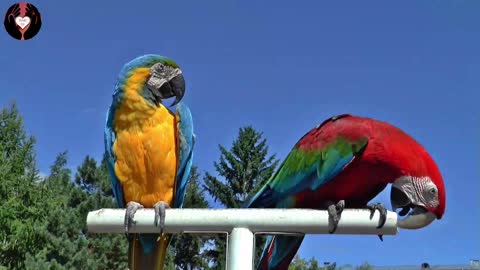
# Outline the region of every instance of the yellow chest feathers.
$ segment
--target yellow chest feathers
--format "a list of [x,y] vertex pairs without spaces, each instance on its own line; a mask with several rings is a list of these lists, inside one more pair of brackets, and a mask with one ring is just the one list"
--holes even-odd
[[119,108],[116,112],[115,119],[121,119],[125,121],[114,121],[116,136],[116,140],[113,146],[113,151],[116,157],[115,169],[115,173],[123,188],[124,196],[126,202],[133,201],[139,202],[146,207],[152,207],[157,202],[161,200],[171,205],[173,199],[177,167],[177,152],[176,129],[175,118],[163,105],[159,108],[155,108],[150,117],[142,121],[138,121],[131,110]]

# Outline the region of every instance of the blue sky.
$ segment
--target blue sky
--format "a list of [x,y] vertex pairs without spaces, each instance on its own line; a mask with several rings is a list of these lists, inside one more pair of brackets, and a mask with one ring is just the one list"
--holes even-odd
[[[212,162],[218,158],[218,144],[230,145],[240,126],[251,124],[263,132],[268,139],[271,151],[283,159],[297,140],[311,128],[330,116],[346,112],[387,121],[402,128],[424,145],[437,162],[443,174],[447,190],[447,207],[444,219],[418,231],[401,231],[397,237],[386,237],[383,243],[373,236],[308,236],[299,251],[302,257],[316,256],[320,261],[336,261],[340,264],[368,262],[378,265],[417,264],[426,261],[436,264],[462,263],[479,256],[479,116],[478,112],[480,56],[480,22],[478,1],[405,1],[396,3],[384,1],[305,1],[295,4],[291,1],[213,1],[145,1],[136,4],[128,1],[33,1],[43,15],[43,28],[34,39],[22,42],[12,39],[6,32],[0,33],[0,83],[0,107],[16,99],[25,120],[26,129],[37,137],[38,166],[47,173],[57,153],[68,149],[72,169],[80,164],[88,153],[100,160],[103,149],[103,127],[116,77],[123,64],[137,56],[148,53],[157,53],[173,58],[181,67],[188,83],[185,102],[189,104],[194,116],[197,140],[195,163],[203,170],[212,171]],[[5,11],[14,1],[1,1],[0,9]],[[379,201],[388,203],[388,192],[379,196]]]

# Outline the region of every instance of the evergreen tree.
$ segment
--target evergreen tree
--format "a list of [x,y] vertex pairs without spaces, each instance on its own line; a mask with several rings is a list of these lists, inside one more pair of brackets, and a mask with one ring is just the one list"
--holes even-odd
[[0,265],[8,269],[23,269],[26,255],[29,251],[36,250],[45,242],[46,235],[43,229],[44,225],[42,213],[33,207],[39,202],[39,193],[36,186],[39,179],[35,163],[34,145],[35,141],[33,136],[27,136],[23,126],[23,121],[15,103],[0,111],[0,197],[3,201],[0,205]]
[[15,104],[0,111],[0,196],[2,200],[0,207],[0,269],[126,269],[126,243],[124,235],[87,235],[85,222],[88,211],[104,207],[113,207],[113,201],[104,163],[99,168],[93,159],[88,157],[79,169],[73,182],[71,178],[71,172],[67,167],[67,152],[58,155],[50,169],[50,175],[46,178],[38,176],[38,171],[35,166],[34,137],[26,135],[20,114]]
[[[67,161],[67,152],[59,153],[50,171],[50,175],[43,183],[46,193],[53,200],[46,206],[49,211],[46,217],[47,223],[46,231],[48,231],[47,243],[41,251],[28,256],[26,262],[26,269],[126,269],[126,259],[124,239],[121,235],[87,235],[85,222],[88,211],[104,207],[110,207],[110,205],[102,206],[102,202],[111,202],[112,198],[106,199],[98,193],[89,193],[81,188],[85,186],[81,179],[86,179],[85,171],[93,172],[102,169],[97,167],[95,162],[91,162],[91,158],[87,157],[85,162],[79,167],[75,177],[76,182],[71,180],[71,171],[66,167]],[[90,178],[95,182],[102,180]],[[96,172],[92,175],[101,175]]]
[[[76,210],[80,224],[78,225],[82,230],[82,234],[86,236],[89,242],[89,246],[92,253],[90,256],[95,256],[95,260],[96,269],[127,269],[127,257],[128,243],[124,234],[88,234],[86,226],[86,218],[89,211],[105,208],[116,208],[117,206],[113,196],[105,158],[104,157],[98,167],[93,157],[87,156],[84,160],[83,164],[77,168],[77,172],[75,176],[75,182],[81,189],[83,193],[72,194],[71,199],[71,204],[76,206]],[[79,201],[84,195],[86,199]]]
[[[241,208],[248,198],[261,188],[272,175],[278,162],[275,158],[275,155],[269,155],[268,151],[267,140],[263,137],[263,133],[256,130],[250,126],[239,128],[238,136],[234,141],[229,151],[223,146],[219,144],[220,156],[219,161],[214,163],[215,170],[222,179],[216,177],[207,172],[204,178],[205,182],[204,187],[216,202],[220,202],[224,207],[231,208]],[[219,235],[214,238],[214,248],[207,252],[213,261],[213,269],[225,269],[226,255],[226,235]],[[261,254],[265,240],[263,236],[261,237],[256,237],[256,262]]]

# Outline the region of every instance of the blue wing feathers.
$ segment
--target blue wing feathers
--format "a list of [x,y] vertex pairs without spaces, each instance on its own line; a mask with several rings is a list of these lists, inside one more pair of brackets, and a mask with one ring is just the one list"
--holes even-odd
[[178,130],[179,150],[179,166],[177,174],[175,194],[174,203],[173,207],[178,208],[182,208],[185,195],[187,183],[189,178],[193,160],[193,149],[195,142],[195,136],[193,132],[193,122],[191,113],[188,107],[184,103],[180,102],[177,106],[176,111]]
[[179,208],[183,207],[184,197],[185,199],[186,188],[192,165],[193,157],[193,153],[191,153],[190,157],[189,155],[188,161],[185,167],[184,171],[179,174],[178,173],[176,178],[180,180],[178,186],[177,184],[177,189],[175,195],[174,208]]
[[266,208],[273,207],[270,203],[274,193],[273,189],[267,184],[267,185],[263,186],[257,194],[245,203],[243,207],[246,208],[254,208],[259,207]]
[[313,190],[316,190],[321,186],[335,178],[354,158],[354,154],[350,153],[343,158],[337,150],[330,150],[327,154],[326,158],[317,163],[316,170],[316,176],[309,187]]
[[[115,108],[116,103],[114,102],[110,107],[107,113],[106,125],[104,133],[105,147],[105,151],[107,167],[112,185],[113,193],[119,208],[124,208],[125,204],[122,187],[121,187],[120,183],[117,178],[114,171],[115,162],[116,158],[112,148],[116,137],[115,131],[113,129],[113,119]],[[114,101],[118,99],[114,95]]]

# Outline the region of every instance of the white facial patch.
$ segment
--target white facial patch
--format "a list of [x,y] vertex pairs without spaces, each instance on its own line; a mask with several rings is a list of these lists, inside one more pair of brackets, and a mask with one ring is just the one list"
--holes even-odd
[[422,195],[423,193],[423,198],[427,207],[431,207],[434,208],[438,206],[439,205],[438,190],[435,184],[428,177],[428,181],[424,182],[422,188],[423,186]]
[[438,190],[436,186],[433,182],[428,176],[422,177],[402,176],[395,181],[393,185],[403,191],[409,198],[411,202],[417,205],[427,207],[437,207],[439,204],[438,194]]
[[418,197],[416,195],[415,189],[412,183],[412,177],[408,176],[403,176],[398,178],[398,179],[394,181],[393,186],[403,191],[405,195],[409,197],[410,202],[417,201],[418,201]]
[[169,81],[175,77],[183,73],[182,72],[179,68],[176,68],[162,64],[163,63],[156,63],[150,68],[150,72],[152,77],[156,77],[160,79],[165,79],[163,80]]

